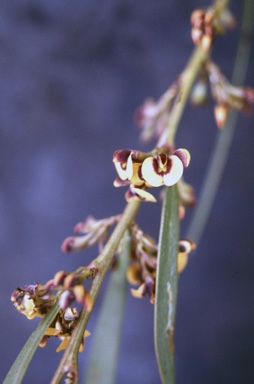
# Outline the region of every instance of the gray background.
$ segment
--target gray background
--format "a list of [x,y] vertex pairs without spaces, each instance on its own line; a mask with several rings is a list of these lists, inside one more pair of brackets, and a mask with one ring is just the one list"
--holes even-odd
[[[72,270],[89,262],[96,254],[96,249],[79,254],[63,255],[59,249],[63,239],[72,234],[72,227],[90,213],[99,218],[122,212],[124,206],[124,189],[114,189],[112,183],[116,173],[111,161],[114,150],[121,148],[143,148],[138,142],[138,131],[133,121],[133,113],[147,96],[158,98],[182,69],[193,48],[189,33],[189,16],[194,7],[208,5],[208,1],[145,0],[63,1],[41,0],[0,0],[0,176],[0,250],[1,254],[0,381],[4,378],[14,359],[37,324],[37,320],[29,321],[15,311],[8,297],[16,287],[37,281],[44,283],[60,269]],[[251,383],[254,378],[253,361],[254,356],[253,337],[253,275],[254,271],[253,246],[253,192],[254,188],[253,157],[253,116],[239,118],[231,153],[213,211],[200,245],[180,280],[176,336],[176,356],[178,384]],[[138,300],[128,296],[117,378],[117,383],[154,384],[159,383],[153,344],[153,308],[147,299]],[[198,193],[216,135],[212,108],[188,109],[183,117],[176,145],[189,148],[192,156],[190,168],[185,172],[186,180],[193,183]],[[38,351],[23,383],[48,383],[61,356],[55,352],[58,342],[51,339],[47,347]],[[214,56],[226,75],[231,76],[238,32],[234,31],[215,43]],[[146,231],[157,238],[158,232],[160,203],[143,205],[137,221]],[[85,369],[91,338],[80,358],[81,371]],[[100,296],[88,327],[93,333],[96,314],[103,296]],[[242,2],[232,1],[232,9],[240,17]],[[182,225],[182,233],[184,237],[190,217],[189,213]],[[253,74],[249,70],[247,83],[254,88]],[[250,68],[254,61],[253,52]]]

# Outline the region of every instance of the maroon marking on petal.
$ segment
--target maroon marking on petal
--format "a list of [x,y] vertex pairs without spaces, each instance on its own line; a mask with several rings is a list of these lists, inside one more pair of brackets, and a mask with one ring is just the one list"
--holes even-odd
[[125,163],[127,160],[129,156],[132,151],[128,149],[124,149],[122,150],[118,150],[114,152],[113,156],[113,160],[114,162]]
[[164,153],[160,154],[156,157],[157,166],[157,170],[155,167],[153,167],[155,172],[160,175],[162,176],[169,173],[172,167],[172,162],[170,156]]
[[188,157],[185,151],[184,151],[180,149],[179,149],[175,151],[174,150],[173,155],[175,155],[180,158],[180,159],[182,162],[185,168],[186,167],[188,166]]
[[166,175],[169,174],[172,168],[172,160],[170,156],[167,156],[167,159],[166,170],[162,172],[162,175]]
[[161,173],[159,171],[159,167],[158,162],[156,158],[153,158],[152,162],[152,166],[155,173],[157,174]]
[[162,153],[158,155],[157,158],[157,160],[160,167],[161,165],[161,167],[166,165],[168,160],[168,155],[164,153]]
[[183,253],[186,252],[186,248],[183,244],[179,244],[179,252]]
[[140,166],[138,170],[138,175],[139,179],[144,181],[145,183],[145,181],[142,174],[142,167]]

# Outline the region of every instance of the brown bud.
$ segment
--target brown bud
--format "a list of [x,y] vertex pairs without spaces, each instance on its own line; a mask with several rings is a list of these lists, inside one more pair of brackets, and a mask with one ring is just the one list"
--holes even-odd
[[67,289],[72,287],[76,284],[78,279],[76,275],[74,273],[70,273],[69,276],[68,274],[64,280],[64,287]]
[[65,271],[58,271],[55,275],[53,281],[55,287],[59,286],[59,285],[63,284],[64,281],[66,276],[67,276],[67,272]]
[[84,299],[84,304],[83,304],[87,312],[91,312],[93,306],[93,302],[92,297],[90,294],[91,293],[86,293]]
[[76,285],[73,289],[73,294],[77,302],[83,305],[86,292],[85,293],[85,289],[83,285]]
[[55,287],[54,284],[54,279],[51,279],[45,283],[45,289],[49,290]]
[[49,337],[45,335],[44,337],[43,335],[43,337],[39,344],[39,347],[43,348],[44,347],[45,347],[48,341]]

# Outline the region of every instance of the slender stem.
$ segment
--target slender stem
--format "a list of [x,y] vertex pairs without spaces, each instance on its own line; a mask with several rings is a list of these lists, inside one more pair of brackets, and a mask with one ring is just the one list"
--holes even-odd
[[[187,237],[192,239],[198,244],[206,225],[223,173],[225,167],[232,142],[238,113],[233,109],[229,114],[225,128],[218,133],[214,151],[208,168],[201,192],[201,196],[188,230],[187,233]],[[243,84],[245,80],[249,59],[251,47],[251,40],[253,32],[254,6],[253,0],[246,0],[244,4],[243,20],[242,23],[240,36],[233,74],[232,81],[235,85]]]
[[[94,305],[107,271],[111,263],[120,241],[126,230],[134,220],[138,212],[140,205],[140,201],[133,201],[126,206],[126,207],[121,218],[100,255],[94,260],[94,265],[99,269],[91,285],[90,293],[92,300],[92,307]],[[76,380],[78,376],[78,358],[77,358],[80,345],[83,339],[84,333],[91,313],[83,309],[80,315],[79,321],[73,332],[69,343],[50,384],[56,384],[60,383],[65,374],[69,372],[73,373]]]
[[201,46],[197,46],[194,51],[184,71],[183,71],[179,80],[181,85],[180,100],[176,102],[170,115],[170,118],[167,125],[167,128],[164,135],[162,135],[158,142],[157,146],[159,147],[168,142],[173,145],[176,132],[186,104],[191,89],[197,75],[204,61],[207,59],[208,55],[202,48]]

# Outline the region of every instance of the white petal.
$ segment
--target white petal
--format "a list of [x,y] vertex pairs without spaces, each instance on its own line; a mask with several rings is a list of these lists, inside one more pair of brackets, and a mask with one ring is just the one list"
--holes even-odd
[[128,175],[127,174],[126,169],[123,169],[120,162],[116,162],[115,164],[114,162],[116,170],[119,176],[122,180],[124,180],[128,179]]
[[128,180],[131,180],[133,173],[133,168],[132,157],[132,153],[131,153],[128,158],[127,163],[126,169],[126,173]]
[[153,164],[155,160],[153,157],[149,157],[145,159],[142,165],[141,171],[143,177],[148,184],[154,187],[158,187],[162,185],[163,185],[163,178],[162,176],[155,172]]
[[164,175],[163,179],[166,186],[171,186],[175,184],[179,181],[182,176],[184,167],[182,162],[178,156],[173,155],[171,156],[170,157],[172,162],[172,166],[170,171],[168,174]]
[[139,188],[133,188],[133,190],[138,196],[139,197],[143,200],[149,202],[155,202],[157,201],[154,196],[146,191]]

